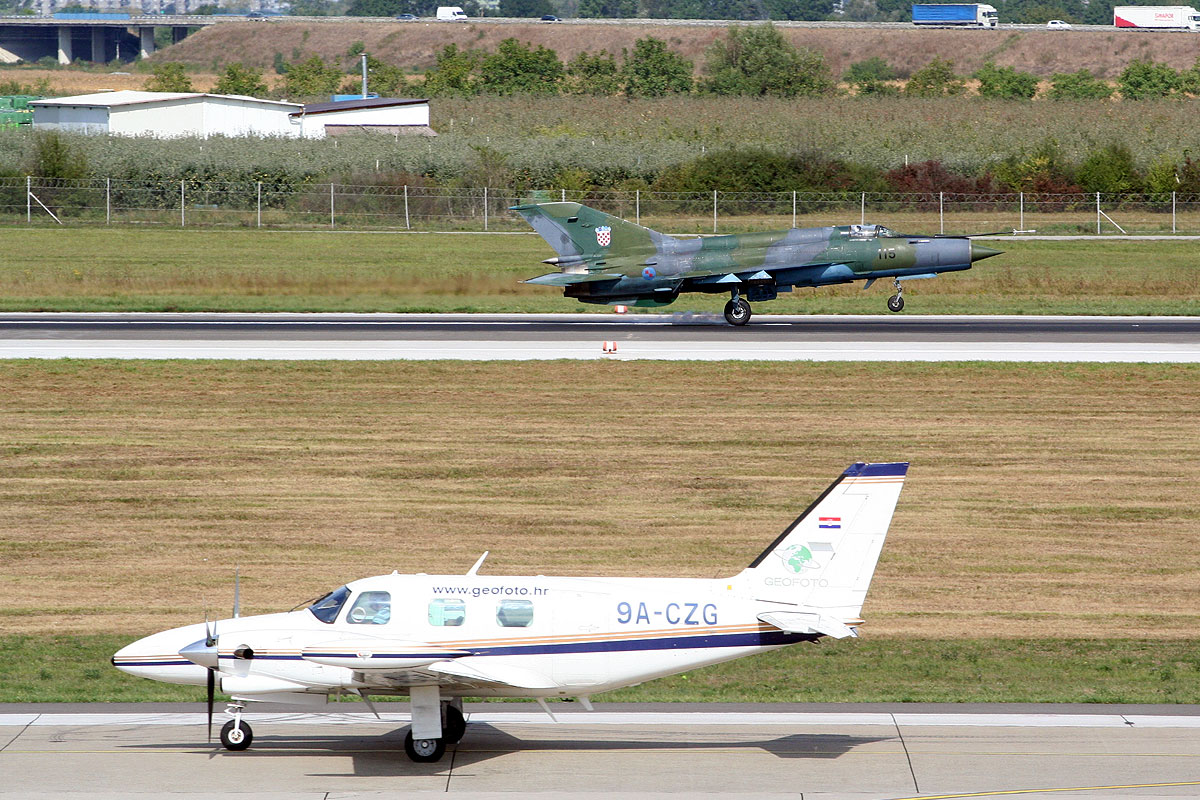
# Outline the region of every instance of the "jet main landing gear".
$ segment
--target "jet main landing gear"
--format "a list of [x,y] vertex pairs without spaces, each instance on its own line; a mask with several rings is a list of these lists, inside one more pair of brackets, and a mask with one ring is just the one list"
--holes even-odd
[[887,303],[888,309],[892,312],[899,312],[903,310],[904,306],[904,301],[902,295],[902,285],[897,277],[894,281],[894,285],[896,289],[896,294],[888,298]]
[[735,294],[731,300],[725,305],[724,312],[725,319],[732,325],[737,326],[745,326],[750,319],[751,315],[751,308],[749,304],[746,300]]

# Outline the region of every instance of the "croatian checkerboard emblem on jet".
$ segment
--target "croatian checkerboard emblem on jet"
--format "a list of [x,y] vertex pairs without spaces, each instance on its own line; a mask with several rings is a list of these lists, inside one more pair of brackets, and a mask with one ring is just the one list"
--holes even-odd
[[749,302],[768,301],[796,286],[814,287],[866,280],[865,289],[881,278],[891,278],[897,291],[886,303],[892,312],[903,310],[902,281],[936,277],[939,273],[967,270],[976,262],[1002,252],[972,242],[968,236],[931,236],[898,234],[883,226],[863,224],[682,239],[658,232],[574,202],[553,202],[513,207],[558,254],[542,262],[559,267],[560,271],[532,278],[525,283],[563,288],[565,295],[585,303],[639,306],[661,306],[673,303],[682,292],[731,294],[724,313],[729,324],[745,325],[752,315]]
[[254,737],[242,714],[247,701],[289,702],[317,710],[333,694],[410,696],[412,723],[404,745],[413,761],[437,761],[467,730],[462,697],[523,697],[536,699],[548,713],[547,698],[576,697],[590,710],[590,695],[801,642],[857,636],[861,610],[905,478],[908,463],[855,463],[743,570],[724,579],[642,578],[506,577],[479,575],[486,552],[465,575],[384,575],[350,582],[293,611],[199,623],[150,635],[119,650],[111,662],[127,673],[169,683],[207,685],[209,730],[216,687],[232,696],[220,737],[227,750],[244,750]]

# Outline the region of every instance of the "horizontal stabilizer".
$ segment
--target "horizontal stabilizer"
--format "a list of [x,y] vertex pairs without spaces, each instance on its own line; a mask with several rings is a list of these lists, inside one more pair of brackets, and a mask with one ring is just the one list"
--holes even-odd
[[856,631],[840,621],[812,612],[773,611],[759,614],[758,619],[787,633],[806,634],[820,634],[839,639],[858,636]]
[[425,671],[463,680],[468,683],[495,686],[503,686],[524,689],[547,689],[554,688],[558,685],[541,673],[530,669],[506,665],[490,664],[485,667],[477,666],[476,659],[440,662],[430,665]]
[[620,280],[622,276],[602,273],[567,273],[557,272],[543,275],[523,281],[523,283],[553,286],[567,286],[582,283],[605,281],[615,281]]

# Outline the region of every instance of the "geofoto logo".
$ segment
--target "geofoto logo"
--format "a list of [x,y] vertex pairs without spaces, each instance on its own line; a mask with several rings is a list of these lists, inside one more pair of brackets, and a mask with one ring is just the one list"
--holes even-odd
[[819,569],[820,565],[814,558],[811,550],[806,545],[794,545],[774,552],[781,559],[788,570],[798,574],[805,570]]
[[797,578],[781,577],[771,578],[769,577],[764,579],[764,585],[775,587],[821,588],[825,588],[829,586],[829,580],[821,578]]

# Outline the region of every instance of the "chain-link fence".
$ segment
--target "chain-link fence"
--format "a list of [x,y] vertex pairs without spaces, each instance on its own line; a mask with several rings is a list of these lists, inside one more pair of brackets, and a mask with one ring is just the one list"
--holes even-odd
[[875,222],[904,233],[979,233],[989,231],[1034,230],[1046,234],[1200,234],[1200,194],[1002,194],[827,192],[672,192],[546,190],[518,193],[511,189],[438,187],[409,185],[282,184],[259,182],[154,181],[107,179],[72,181],[33,178],[0,178],[0,224],[141,225],[294,229],[468,230],[473,231],[528,230],[509,207],[524,202],[575,201],[668,233],[720,233]]

